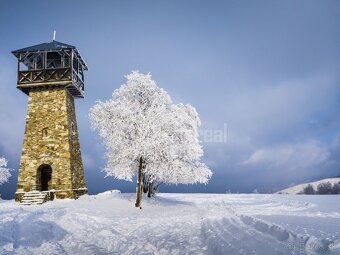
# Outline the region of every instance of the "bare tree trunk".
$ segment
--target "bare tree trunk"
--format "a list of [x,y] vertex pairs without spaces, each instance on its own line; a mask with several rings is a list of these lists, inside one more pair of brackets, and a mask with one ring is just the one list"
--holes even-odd
[[136,198],[135,207],[139,207],[141,208],[142,190],[142,181],[143,173],[142,175],[143,160],[141,156],[139,160],[138,175],[136,191]]
[[148,191],[147,179],[144,173],[143,174],[143,186],[142,186],[144,194],[145,193],[149,192]]
[[153,194],[153,184],[154,183],[150,182],[148,184],[148,192],[147,197],[150,198]]

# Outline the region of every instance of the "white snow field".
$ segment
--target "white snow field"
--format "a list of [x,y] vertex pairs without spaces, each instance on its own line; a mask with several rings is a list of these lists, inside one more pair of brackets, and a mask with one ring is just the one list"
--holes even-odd
[[285,254],[340,254],[340,196],[296,195],[265,195],[203,194],[159,194],[156,198],[142,200],[143,210],[134,208],[134,194],[121,194],[117,192],[109,192],[96,196],[84,196],[77,200],[58,200],[38,206],[21,206],[13,201],[0,200],[0,254],[68,254],[72,255],[101,254],[223,254],[227,255],[250,254],[266,255]]

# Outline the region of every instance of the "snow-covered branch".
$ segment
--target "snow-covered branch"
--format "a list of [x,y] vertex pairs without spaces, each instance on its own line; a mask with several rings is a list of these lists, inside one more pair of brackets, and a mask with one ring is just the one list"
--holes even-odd
[[9,168],[7,168],[7,161],[4,157],[0,157],[0,185],[1,185],[6,182],[7,182],[11,175],[10,171],[12,170]]

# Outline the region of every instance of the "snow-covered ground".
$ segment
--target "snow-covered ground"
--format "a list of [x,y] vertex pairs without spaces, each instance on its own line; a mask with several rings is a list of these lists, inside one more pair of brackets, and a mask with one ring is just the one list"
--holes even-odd
[[309,184],[313,186],[314,190],[317,190],[317,186],[322,183],[326,183],[328,182],[332,184],[335,184],[340,182],[340,178],[326,178],[328,179],[323,179],[318,181],[306,183],[301,184],[290,187],[286,189],[282,190],[276,193],[285,194],[297,194],[302,192],[305,187]]
[[271,255],[280,254],[340,254],[340,196],[269,195],[197,194],[159,194],[157,198],[149,200],[143,199],[143,210],[134,208],[134,194],[109,193],[95,196],[84,196],[77,200],[60,200],[37,206],[21,206],[11,201],[0,201],[0,254],[69,254],[73,255],[100,254],[224,254],[228,255],[247,254]]

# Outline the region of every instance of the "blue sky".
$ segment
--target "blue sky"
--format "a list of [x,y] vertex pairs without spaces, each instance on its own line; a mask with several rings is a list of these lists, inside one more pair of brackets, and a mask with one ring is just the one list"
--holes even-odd
[[161,191],[188,192],[224,192],[228,190],[236,192],[250,192],[256,188],[263,190],[279,188],[293,183],[340,175],[340,79],[339,75],[340,59],[340,1],[332,1],[136,1],[15,1],[3,0],[0,4],[0,154],[8,158],[10,167],[15,169],[9,183],[0,187],[0,192],[6,199],[14,195],[23,137],[28,96],[16,89],[16,59],[9,51],[52,40],[53,30],[57,30],[57,40],[77,46],[89,68],[85,78],[86,99],[76,101],[77,115],[83,159],[89,192],[93,194],[108,189],[118,188],[126,192],[134,192],[135,184],[107,178],[101,170],[105,166],[104,150],[98,135],[91,131],[88,118],[88,110],[99,99],[109,99],[113,91],[126,81],[124,76],[134,70],[151,73],[157,84],[169,92],[174,102],[190,103],[198,109],[202,122],[202,130],[219,130],[228,125],[228,138],[226,143],[203,142],[205,153],[203,161],[210,166],[215,174],[208,185],[162,186]]

